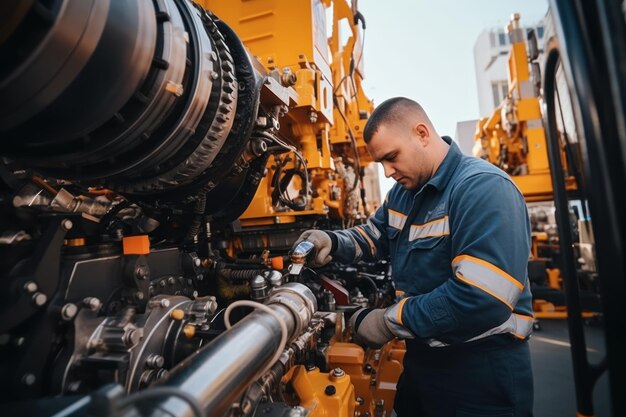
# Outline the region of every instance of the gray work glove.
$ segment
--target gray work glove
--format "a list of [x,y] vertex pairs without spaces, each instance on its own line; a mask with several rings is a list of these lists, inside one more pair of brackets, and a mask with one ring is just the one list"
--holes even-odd
[[332,248],[332,241],[330,237],[326,232],[319,230],[308,230],[303,232],[299,238],[292,247],[292,250],[301,242],[306,240],[310,242],[314,245],[316,253],[312,263],[307,266],[318,267],[324,266],[332,260],[332,256],[330,255]]
[[373,348],[379,348],[396,337],[404,339],[415,337],[412,333],[400,323],[397,322],[397,316],[399,304],[395,304],[387,309],[363,308],[355,312],[350,319],[350,324],[354,333],[354,341],[358,344]]

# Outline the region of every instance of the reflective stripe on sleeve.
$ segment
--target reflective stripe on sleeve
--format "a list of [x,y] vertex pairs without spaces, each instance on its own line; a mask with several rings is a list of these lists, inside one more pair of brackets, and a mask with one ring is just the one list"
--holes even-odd
[[[534,317],[513,313],[512,313],[510,317],[502,324],[464,342],[464,343],[478,340],[492,335],[501,334],[510,334],[519,339],[526,339],[532,332]],[[430,339],[426,342],[432,347],[444,347],[450,345],[448,344],[436,339]]]
[[468,342],[480,339],[495,334],[503,334],[510,333],[515,337],[521,339],[527,338],[532,332],[534,317],[513,313],[505,322],[498,326],[491,329],[480,335],[468,340]]
[[384,318],[386,324],[389,329],[396,337],[403,338],[413,338],[414,336],[409,329],[405,327],[402,320],[402,313],[404,305],[410,297],[403,298],[403,299],[397,303],[391,306],[385,311]]
[[394,210],[388,209],[388,220],[389,226],[402,230],[406,222],[406,220],[407,216]]
[[468,284],[478,288],[494,297],[502,302],[512,310],[517,302],[523,290],[523,285],[504,271],[493,265],[481,259],[466,255],[460,255],[453,259],[452,263],[453,271],[458,279]]
[[355,256],[354,261],[357,261],[361,259],[362,255],[362,251],[360,246],[352,235],[351,233],[347,233],[347,234],[351,240],[355,248]]
[[369,218],[364,226],[371,235],[377,240],[381,237],[381,232],[372,222]]
[[356,226],[355,229],[364,237],[368,244],[370,248],[371,255],[374,256],[376,251],[375,246],[373,242],[366,232],[360,227],[362,226]]
[[449,219],[447,215],[445,217],[431,221],[427,223],[420,225],[411,225],[409,236],[409,241],[415,241],[413,240],[429,237],[449,235],[450,231],[449,224]]

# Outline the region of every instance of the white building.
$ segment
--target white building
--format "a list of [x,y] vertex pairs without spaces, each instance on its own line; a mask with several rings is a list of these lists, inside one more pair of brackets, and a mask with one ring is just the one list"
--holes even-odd
[[[474,46],[474,58],[479,104],[479,117],[489,117],[498,105],[502,102],[508,91],[508,76],[507,72],[508,62],[508,57],[511,47],[511,43],[505,27],[497,29],[486,30],[480,34]],[[530,26],[525,26],[529,32],[531,28],[535,29],[540,49],[543,49],[545,31],[543,21]],[[521,23],[524,24],[523,15]]]
[[457,122],[456,129],[454,137],[460,149],[463,153],[468,155],[472,155],[472,149],[474,145],[474,134],[476,130],[477,126],[477,120],[469,120]]
[[[506,28],[484,30],[479,36],[474,45],[474,59],[479,105],[479,117],[489,117],[497,107],[504,99],[508,92],[508,57],[512,46]],[[476,129],[477,120],[469,120],[457,123],[455,138],[461,149],[465,153],[471,155],[474,142],[474,133]],[[532,27],[536,32],[540,50],[542,50],[547,37],[543,19],[538,24],[526,26],[528,32]]]

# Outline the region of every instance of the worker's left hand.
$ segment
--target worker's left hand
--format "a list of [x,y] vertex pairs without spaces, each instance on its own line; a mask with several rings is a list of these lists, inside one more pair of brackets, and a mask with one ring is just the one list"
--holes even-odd
[[350,319],[350,323],[354,336],[354,341],[359,344],[374,348],[379,348],[389,341],[397,337],[403,339],[415,337],[412,333],[400,323],[396,322],[397,312],[399,305],[395,304],[386,309],[363,308],[355,312]]

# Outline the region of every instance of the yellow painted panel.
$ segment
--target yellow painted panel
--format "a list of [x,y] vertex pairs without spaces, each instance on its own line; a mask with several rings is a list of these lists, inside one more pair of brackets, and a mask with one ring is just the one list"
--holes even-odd
[[[314,62],[319,68],[328,67],[328,47],[326,37],[325,6],[318,0],[206,0],[198,2],[204,7],[210,10],[227,23],[236,32],[253,54],[259,57],[261,61],[267,68],[292,66],[297,67],[304,57],[310,62]],[[329,70],[323,70],[329,76]]]

